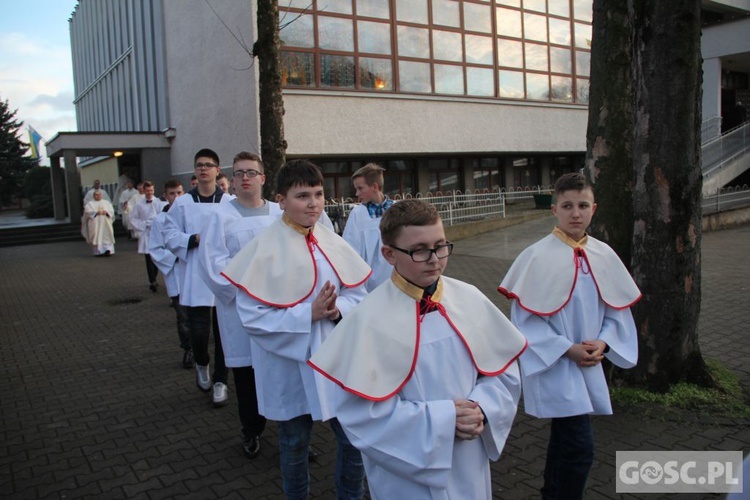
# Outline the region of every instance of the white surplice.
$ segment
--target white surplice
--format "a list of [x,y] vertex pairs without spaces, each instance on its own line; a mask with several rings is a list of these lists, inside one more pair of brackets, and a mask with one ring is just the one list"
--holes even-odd
[[130,223],[138,239],[138,254],[149,254],[149,231],[154,219],[161,213],[167,203],[155,197],[149,202],[145,198],[138,202],[130,214]]
[[164,239],[164,224],[167,217],[167,213],[162,211],[153,221],[149,232],[148,245],[148,252],[151,256],[152,261],[162,274],[165,284],[167,293],[169,297],[175,297],[179,295],[179,286],[177,278],[177,258],[172,252],[167,249]]
[[347,219],[344,231],[342,236],[368,264],[374,272],[366,283],[367,290],[372,291],[379,285],[390,278],[393,266],[385,260],[381,252],[382,243],[379,224],[383,217],[371,218],[366,204],[359,204],[353,208]]
[[[335,384],[313,370],[306,362],[322,343],[335,325],[327,318],[312,323],[312,302],[328,280],[335,287],[336,305],[344,316],[366,296],[363,284],[370,274],[370,269],[345,241],[329,229],[318,223],[311,234],[302,234],[303,229],[281,218],[275,222],[241,250],[224,271],[223,275],[237,286],[236,304],[238,313],[244,327],[254,340],[252,360],[255,370],[259,412],[267,418],[283,422],[308,413],[315,420],[326,420],[334,417],[332,393],[336,390]],[[257,268],[258,272],[246,272]]]
[[[611,414],[612,410],[607,383],[601,364],[582,368],[563,355],[571,346],[587,340],[603,340],[609,348],[605,356],[615,365],[625,369],[635,366],[638,357],[637,332],[629,307],[640,298],[640,292],[620,260],[607,245],[588,236],[577,243],[557,230],[521,253],[500,286],[501,292],[512,298],[511,320],[528,339],[529,347],[520,359],[525,413],[541,418],[565,417],[586,414]],[[540,276],[540,267],[544,269],[544,280]]]
[[[82,234],[86,240],[92,247],[94,255],[102,254],[108,251],[114,255],[114,246],[115,240],[113,228],[114,210],[111,203],[103,199],[99,201],[92,200],[85,205],[83,218],[84,222],[82,226]],[[106,214],[98,214],[98,210],[104,210]]]
[[224,270],[231,259],[248,243],[281,216],[283,212],[277,203],[267,202],[269,215],[244,216],[235,208],[234,203],[221,204],[218,210],[209,217],[201,233],[201,244],[198,249],[199,269],[201,276],[216,298],[217,316],[226,366],[231,367],[241,367],[252,366],[252,337],[247,334],[238,314],[235,300],[237,288],[219,273]]
[[192,235],[199,234],[205,221],[216,211],[219,205],[229,203],[233,196],[220,193],[218,188],[214,195],[216,203],[201,203],[194,201],[193,195],[197,192],[197,188],[188,193],[175,199],[167,214],[164,226],[164,237],[166,246],[178,259],[177,271],[180,293],[180,304],[191,307],[206,306],[213,307],[215,302],[214,295],[199,275],[198,254],[197,247],[189,248],[189,242]]
[[[394,273],[393,280],[383,284],[371,294],[350,314],[345,317],[310,363],[345,388],[337,390],[335,412],[351,443],[362,452],[372,499],[491,499],[492,491],[489,461],[499,459],[514,418],[520,394],[520,383],[516,359],[526,346],[523,337],[476,287],[443,277],[434,296],[440,309],[420,316],[418,306],[422,291]],[[454,400],[476,400],[487,418],[483,433],[475,441],[455,438],[456,414]],[[493,371],[483,376],[478,365]]]

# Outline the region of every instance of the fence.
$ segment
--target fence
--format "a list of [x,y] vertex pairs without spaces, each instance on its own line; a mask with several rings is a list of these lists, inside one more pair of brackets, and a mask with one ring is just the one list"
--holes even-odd
[[702,210],[704,215],[717,213],[737,208],[746,207],[750,205],[750,187],[743,185],[744,186],[731,187],[719,189],[716,194],[704,196],[702,202]]
[[702,146],[702,170],[704,177],[708,176],[715,170],[720,168],[731,161],[750,150],[750,123],[746,123],[707,143]]
[[[440,192],[402,196],[398,195],[393,198],[395,201],[413,198],[422,199],[436,205],[445,225],[450,226],[465,222],[480,220],[490,217],[505,217],[507,205],[532,200],[535,195],[552,194],[552,187],[538,186],[504,190],[480,190],[464,193],[457,191],[445,194]],[[745,185],[720,189],[716,194],[702,197],[702,214],[710,214],[743,207],[750,206],[750,187]],[[351,198],[340,200],[330,199],[324,208],[334,224],[335,229],[341,234],[350,212],[358,203]]]
[[[511,189],[479,190],[464,193],[460,191],[430,193],[411,195],[397,195],[393,197],[394,201],[415,198],[430,202],[436,206],[445,225],[450,226],[465,222],[481,220],[491,217],[497,217],[504,218],[506,214],[506,205],[534,199],[534,195],[544,194],[551,195],[552,187],[536,186],[531,187]],[[358,203],[350,198],[340,200],[332,199],[325,204],[325,211],[331,219],[335,228],[339,233],[343,231],[350,212]]]
[[722,118],[719,116],[715,116],[707,119],[702,122],[701,127],[701,144],[703,145],[721,135],[721,130]]

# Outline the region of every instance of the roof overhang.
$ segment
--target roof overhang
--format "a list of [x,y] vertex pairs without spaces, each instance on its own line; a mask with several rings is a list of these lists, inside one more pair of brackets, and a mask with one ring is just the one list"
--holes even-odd
[[77,156],[105,156],[112,155],[116,150],[125,153],[136,153],[144,149],[156,149],[171,148],[167,132],[60,132],[46,143],[47,157],[62,157],[65,151],[74,151]]

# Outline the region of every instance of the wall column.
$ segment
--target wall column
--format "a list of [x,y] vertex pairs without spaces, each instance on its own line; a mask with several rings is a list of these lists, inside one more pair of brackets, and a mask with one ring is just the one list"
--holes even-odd
[[65,179],[64,172],[60,165],[60,157],[52,157],[50,160],[50,171],[54,216],[56,220],[65,220],[66,216],[65,203]]
[[80,221],[82,214],[81,179],[77,164],[76,155],[76,151],[65,150],[64,154],[65,172],[67,191],[68,211],[71,222]]

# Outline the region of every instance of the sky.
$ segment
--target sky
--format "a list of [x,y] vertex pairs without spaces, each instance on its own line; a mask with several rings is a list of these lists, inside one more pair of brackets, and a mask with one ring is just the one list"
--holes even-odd
[[[76,131],[75,111],[73,103],[74,92],[68,21],[78,0],[0,0],[0,90],[0,100],[7,100],[10,110],[17,110],[16,119],[26,125],[30,125],[44,138],[39,149],[44,153],[44,142],[51,140],[59,131]],[[40,164],[49,165],[48,159],[44,155]],[[23,140],[28,143],[28,135],[24,133]]]

